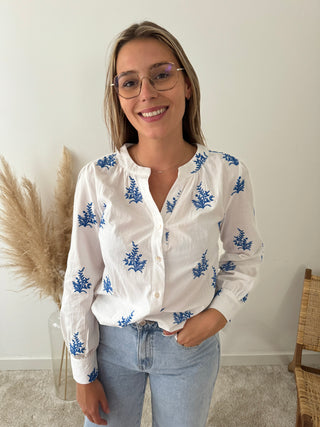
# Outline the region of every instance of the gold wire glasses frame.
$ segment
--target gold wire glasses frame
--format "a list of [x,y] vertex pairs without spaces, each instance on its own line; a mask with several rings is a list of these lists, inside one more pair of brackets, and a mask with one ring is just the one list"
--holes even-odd
[[134,71],[129,71],[121,73],[114,77],[113,82],[110,86],[114,87],[118,95],[126,99],[130,99],[140,95],[142,86],[142,79],[147,78],[155,90],[160,91],[166,91],[172,89],[176,84],[178,80],[178,71],[183,71],[185,68],[174,68],[176,67],[174,63],[168,62],[164,63],[155,64],[150,68],[149,75],[140,77],[138,73]]

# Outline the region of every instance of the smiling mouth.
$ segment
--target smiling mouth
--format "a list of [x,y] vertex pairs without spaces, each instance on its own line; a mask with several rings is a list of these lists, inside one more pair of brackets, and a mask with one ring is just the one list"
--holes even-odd
[[143,112],[139,113],[143,116],[142,117],[148,118],[157,116],[162,114],[168,109],[166,108],[161,108],[159,109],[154,111],[142,113]]

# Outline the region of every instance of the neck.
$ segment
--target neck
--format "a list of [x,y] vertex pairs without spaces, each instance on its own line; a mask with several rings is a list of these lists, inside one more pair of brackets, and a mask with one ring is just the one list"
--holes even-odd
[[161,141],[149,141],[147,142],[141,141],[137,144],[130,147],[129,152],[135,162],[141,166],[149,167],[154,172],[160,173],[174,169],[188,162],[193,156],[196,150],[195,146],[188,143],[182,139],[180,142],[168,143]]

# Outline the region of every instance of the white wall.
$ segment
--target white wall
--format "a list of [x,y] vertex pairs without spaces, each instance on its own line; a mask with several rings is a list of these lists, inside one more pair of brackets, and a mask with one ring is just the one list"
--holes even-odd
[[[235,1],[200,0],[196,1],[164,0],[156,3],[142,0],[116,2],[104,0],[59,0],[0,0],[0,150],[19,176],[25,175],[37,182],[46,207],[51,199],[57,168],[63,144],[72,151],[77,172],[85,162],[100,156],[109,150],[108,138],[103,122],[102,106],[108,44],[116,34],[131,23],[145,19],[154,20],[174,33],[181,42],[197,71],[201,83],[203,127],[209,147],[231,153],[244,160],[249,168],[255,189],[256,209],[261,232],[265,242],[266,252],[259,285],[242,311],[223,335],[223,354],[231,360],[253,362],[278,360],[275,356],[291,353],[294,347],[304,268],[309,265],[316,273],[320,274],[320,199],[319,195],[320,121],[320,3],[316,0],[249,0]],[[20,283],[4,268],[0,273],[0,368],[44,367],[40,360],[49,358],[47,319],[56,306],[49,300],[40,301],[36,295],[19,291]]]

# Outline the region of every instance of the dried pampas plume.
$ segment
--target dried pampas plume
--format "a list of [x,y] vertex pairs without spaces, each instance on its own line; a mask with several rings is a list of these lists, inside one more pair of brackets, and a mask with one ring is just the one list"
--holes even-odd
[[26,178],[22,178],[20,184],[5,159],[1,155],[0,184],[0,238],[6,246],[2,251],[8,263],[0,266],[11,268],[16,276],[22,279],[23,289],[33,288],[39,293],[40,297],[52,297],[60,310],[63,287],[63,282],[71,236],[74,187],[72,176],[72,169],[70,153],[64,148],[61,162],[59,166],[55,191],[55,208],[50,210],[45,214],[42,207],[40,198],[35,185]]

